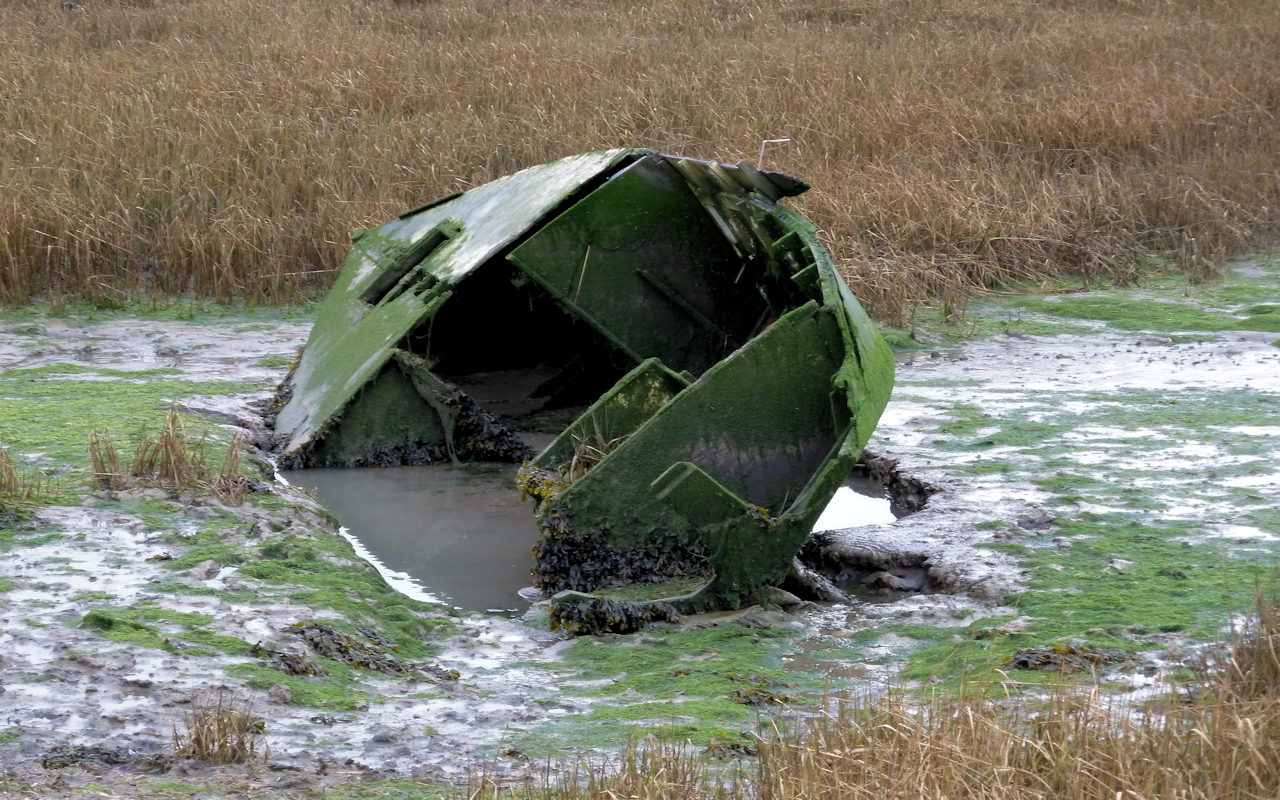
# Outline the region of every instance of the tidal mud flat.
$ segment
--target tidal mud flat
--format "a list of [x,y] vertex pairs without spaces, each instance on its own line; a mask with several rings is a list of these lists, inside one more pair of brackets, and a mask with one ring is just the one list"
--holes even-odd
[[[202,312],[190,320],[32,310],[8,316],[0,352],[0,436],[21,471],[44,470],[57,484],[53,501],[3,521],[0,609],[0,753],[7,789],[74,795],[87,785],[122,785],[141,795],[161,782],[302,792],[351,781],[460,780],[479,762],[518,782],[539,759],[622,745],[636,725],[665,740],[743,737],[771,716],[812,714],[844,693],[982,678],[1036,645],[1069,644],[1129,654],[1097,679],[1128,697],[1192,668],[1276,563],[1280,539],[1280,346],[1280,273],[1274,260],[1241,265],[1226,282],[1206,288],[1177,286],[1004,300],[976,310],[971,339],[956,341],[923,325],[899,359],[897,389],[869,449],[868,467],[911,512],[891,524],[815,534],[804,552],[806,564],[862,600],[708,615],[630,635],[568,639],[546,630],[546,614],[535,607],[511,619],[418,601],[394,591],[337,533],[337,522],[308,496],[257,476],[270,490],[237,504],[142,487],[110,494],[87,489],[89,430],[109,428],[124,441],[178,403],[224,444],[236,429],[260,437],[255,401],[267,396],[307,334],[306,320]],[[180,760],[153,774],[194,704],[219,690],[237,694],[265,720],[273,767],[210,767]],[[315,622],[401,664],[401,672],[357,668],[339,648],[320,653],[295,626]],[[41,762],[64,746],[103,747],[127,762],[45,768]],[[306,657],[329,674],[288,675],[252,646]],[[1054,673],[1018,669],[1015,682],[1033,687]]]

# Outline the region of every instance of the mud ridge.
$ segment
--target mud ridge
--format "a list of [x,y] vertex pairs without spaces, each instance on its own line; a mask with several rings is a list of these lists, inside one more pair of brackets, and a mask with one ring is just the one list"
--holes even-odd
[[835,600],[841,592],[851,600],[892,601],[937,594],[961,595],[984,604],[997,603],[1021,586],[1021,570],[1011,557],[972,546],[991,537],[973,526],[984,518],[982,509],[965,500],[960,482],[942,477],[926,477],[908,466],[909,458],[897,459],[869,450],[859,463],[869,477],[885,486],[897,521],[891,524],[814,532],[802,548],[788,590],[800,589],[805,600]]

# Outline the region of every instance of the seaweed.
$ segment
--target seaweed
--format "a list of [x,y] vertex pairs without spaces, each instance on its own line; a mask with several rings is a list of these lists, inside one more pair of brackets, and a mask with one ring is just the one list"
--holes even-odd
[[[457,681],[460,675],[457,671],[423,663],[405,662],[391,655],[377,643],[369,644],[322,623],[308,622],[295,624],[286,628],[286,632],[300,635],[310,648],[320,656],[342,662],[363,670],[433,681]],[[381,636],[376,639],[386,642]]]
[[638,631],[655,622],[673,622],[681,618],[676,608],[668,603],[641,603],[613,600],[607,598],[582,596],[570,598],[559,598],[552,604],[550,612],[552,630],[562,629],[571,635],[581,635],[607,633],[623,634]]
[[1020,650],[1007,657],[1006,664],[1010,669],[1056,671],[1067,674],[1090,669],[1106,664],[1122,663],[1131,659],[1133,654],[1123,650],[1115,649],[1094,648],[1070,644],[1056,644],[1049,646],[1038,646]]

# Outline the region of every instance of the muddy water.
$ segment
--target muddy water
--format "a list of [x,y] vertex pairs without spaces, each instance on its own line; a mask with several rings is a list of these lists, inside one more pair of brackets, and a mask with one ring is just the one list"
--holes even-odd
[[[531,585],[532,549],[539,535],[530,503],[522,503],[514,483],[515,465],[466,464],[366,469],[310,469],[281,473],[289,483],[315,493],[318,500],[341,520],[347,532],[387,574],[400,573],[431,599],[473,610],[500,613],[522,611],[529,605],[517,592]],[[815,531],[894,522],[885,490],[875,481],[853,476],[838,491],[815,527]]]
[[886,488],[876,480],[854,474],[838,490],[814,526],[813,531],[835,530],[872,525],[890,524],[896,520]]
[[531,585],[532,549],[539,535],[530,503],[522,503],[514,482],[517,466],[504,464],[465,464],[398,467],[378,469],[310,469],[283,473],[289,483],[315,492],[315,496],[384,567],[410,575],[437,599],[470,610],[524,610],[529,605],[516,591]]

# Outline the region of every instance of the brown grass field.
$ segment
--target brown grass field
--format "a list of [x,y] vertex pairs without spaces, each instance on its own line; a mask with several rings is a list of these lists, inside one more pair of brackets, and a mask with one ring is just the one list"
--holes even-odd
[[528,0],[84,0],[72,11],[51,0],[0,3],[0,300],[18,305],[35,296],[107,302],[146,294],[191,292],[220,300],[287,302],[313,296],[330,285],[354,231],[438,195],[576,151],[636,145],[721,160],[756,159],[762,138],[791,138],[766,152],[766,166],[799,174],[817,187],[797,204],[819,225],[856,293],[882,320],[899,321],[922,301],[955,310],[974,289],[1072,275],[1099,282],[1132,280],[1141,264],[1175,262],[1196,279],[1211,276],[1226,256],[1274,239],[1280,224],[1280,3],[1268,0],[568,0],[553,3]]

